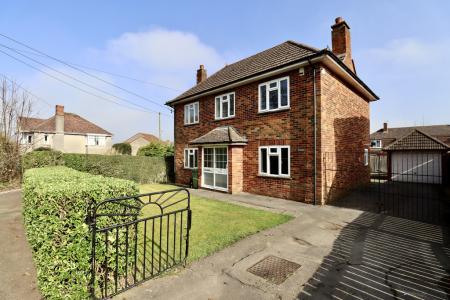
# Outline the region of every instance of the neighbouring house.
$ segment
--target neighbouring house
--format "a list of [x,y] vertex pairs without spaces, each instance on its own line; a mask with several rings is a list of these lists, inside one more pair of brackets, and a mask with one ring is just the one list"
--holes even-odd
[[383,123],[383,127],[370,135],[371,141],[371,160],[377,160],[379,164],[385,166],[377,168],[389,178],[396,181],[409,182],[415,182],[439,184],[448,181],[448,163],[450,147],[450,125],[437,125],[405,127],[389,128],[387,123]]
[[64,106],[56,105],[55,115],[47,119],[23,117],[19,120],[19,131],[21,135],[21,142],[23,147],[28,151],[43,147],[68,153],[110,154],[112,145],[112,134],[106,130],[100,127],[76,114],[64,112]]
[[[175,163],[176,183],[186,185],[190,183],[194,169],[198,169],[199,187],[233,193],[246,192],[308,202],[324,203],[329,200],[329,188],[337,186],[347,188],[369,182],[368,151],[370,144],[369,102],[380,99],[357,75],[351,51],[350,28],[342,18],[337,18],[335,24],[331,26],[332,49],[319,49],[296,42],[288,41],[224,67],[208,78],[203,64],[197,71],[197,85],[167,103],[174,111]],[[326,175],[325,168],[340,170]],[[325,162],[325,157],[332,158]]]
[[137,155],[138,150],[142,147],[147,145],[152,142],[159,142],[166,143],[168,142],[163,142],[157,137],[151,134],[145,133],[137,133],[123,142],[130,144],[132,149],[132,155]]

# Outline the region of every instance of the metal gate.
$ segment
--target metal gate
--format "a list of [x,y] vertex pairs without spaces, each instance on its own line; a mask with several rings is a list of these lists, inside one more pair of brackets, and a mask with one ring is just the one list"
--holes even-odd
[[189,245],[189,234],[191,226],[190,194],[187,189],[181,188],[163,191],[105,200],[95,205],[92,209],[90,219],[92,238],[91,271],[90,291],[92,298],[99,299],[108,298],[133,287],[142,282],[154,277],[179,264],[184,264],[188,255]]
[[450,225],[450,184],[447,179],[449,169],[441,163],[442,157],[435,154],[423,153],[411,153],[404,155],[399,159],[387,159],[384,168],[378,168],[379,164],[372,163],[386,159],[386,153],[378,152],[374,153],[354,153],[350,155],[346,153],[325,153],[323,159],[325,202],[330,205],[356,209],[389,215],[397,217],[446,226]]

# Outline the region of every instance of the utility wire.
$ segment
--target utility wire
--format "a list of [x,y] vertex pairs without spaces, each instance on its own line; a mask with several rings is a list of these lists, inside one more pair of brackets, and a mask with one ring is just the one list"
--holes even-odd
[[56,80],[83,92],[90,95],[115,104],[121,106],[131,109],[149,113],[154,113],[158,114],[158,112],[151,110],[137,104],[131,102],[127,102],[137,107],[142,108],[140,109],[134,108],[112,100],[84,89],[77,86],[71,83],[57,77],[34,66],[0,49],[0,53],[2,53],[17,61],[21,62],[21,63],[46,75]]
[[[52,107],[52,105],[45,99],[39,96],[38,96],[30,91],[26,89],[20,85],[18,85],[16,86],[32,96],[41,101],[50,107]],[[0,77],[1,76],[7,80],[12,83],[15,83],[12,79],[8,78],[9,77],[2,73],[0,73]]]
[[98,88],[95,86],[91,84],[85,82],[73,76],[69,75],[41,62],[30,57],[29,56],[19,52],[10,47],[0,43],[0,46],[8,49],[34,62],[55,72],[82,84],[89,87],[93,89],[101,92],[122,101],[127,102],[133,105],[137,106],[146,110],[149,110],[145,107],[137,104],[130,101],[129,100],[122,97],[118,96],[103,89]]
[[[171,87],[157,83],[144,80],[136,78],[126,75],[115,73],[108,71],[103,70],[98,68],[84,65],[66,61],[69,64],[73,66],[77,66],[81,68],[91,70],[102,73],[117,77],[126,79],[138,82],[143,84],[155,86],[167,89],[178,92],[183,92],[182,90]],[[34,52],[35,51],[29,51],[12,47],[11,48],[13,49],[20,52],[38,56],[42,57],[46,57],[46,55]]]
[[47,54],[26,44],[6,35],[0,33],[0,36],[2,36],[14,42],[23,46],[44,56],[67,66],[85,74],[91,77],[103,82],[130,94],[131,94],[144,100],[165,108],[170,110],[169,108],[159,103],[158,102],[145,97],[134,92],[117,85],[102,78],[92,74],[72,65],[72,64]]

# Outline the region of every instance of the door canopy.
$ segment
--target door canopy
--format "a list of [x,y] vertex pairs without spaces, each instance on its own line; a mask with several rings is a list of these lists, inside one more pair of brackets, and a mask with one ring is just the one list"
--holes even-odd
[[205,145],[222,144],[226,144],[243,145],[247,144],[247,138],[239,133],[233,126],[221,126],[223,127],[218,127],[210,131],[204,135],[190,141],[189,144],[194,145]]

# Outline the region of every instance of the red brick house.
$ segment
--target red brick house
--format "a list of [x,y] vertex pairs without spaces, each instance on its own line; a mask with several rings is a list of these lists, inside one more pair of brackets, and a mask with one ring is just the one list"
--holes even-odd
[[[198,168],[199,187],[232,193],[245,192],[284,198],[298,201],[324,203],[328,197],[328,186],[338,186],[351,187],[369,179],[369,170],[366,161],[354,153],[362,153],[370,147],[369,130],[369,103],[379,99],[356,74],[351,52],[350,28],[342,18],[337,18],[332,28],[332,49],[317,49],[291,40],[226,66],[208,78],[203,64],[197,72],[197,85],[167,103],[174,109],[175,166],[176,184],[188,185],[192,177],[192,169]],[[332,164],[341,171],[329,175],[325,174],[324,163]],[[333,159],[325,162],[325,153],[333,153]]]

